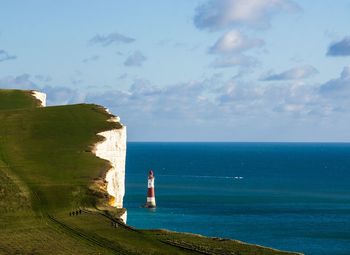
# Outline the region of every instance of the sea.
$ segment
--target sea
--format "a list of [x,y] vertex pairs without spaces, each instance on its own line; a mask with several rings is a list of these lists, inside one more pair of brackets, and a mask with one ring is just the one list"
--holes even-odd
[[[126,177],[126,192],[124,204],[128,211],[128,224],[143,229],[167,229],[175,231],[195,233],[213,237],[229,238],[284,250],[300,252],[312,255],[350,255],[350,144],[344,143],[149,143],[129,142],[127,150]],[[146,201],[147,191],[147,174],[150,169],[154,170],[157,208],[153,210],[142,208]]]

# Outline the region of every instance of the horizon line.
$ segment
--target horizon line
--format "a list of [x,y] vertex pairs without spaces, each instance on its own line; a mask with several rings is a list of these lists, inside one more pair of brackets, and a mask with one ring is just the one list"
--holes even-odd
[[153,141],[149,140],[145,141],[141,140],[132,140],[126,142],[131,143],[297,143],[302,144],[300,143],[309,144],[350,144],[350,141],[343,141],[345,142],[339,141],[189,141],[191,140],[185,141]]

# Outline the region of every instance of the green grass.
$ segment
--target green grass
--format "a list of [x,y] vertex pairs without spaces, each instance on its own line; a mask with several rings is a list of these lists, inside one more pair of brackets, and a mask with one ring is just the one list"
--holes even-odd
[[108,168],[107,162],[96,158],[91,152],[90,146],[100,139],[94,134],[103,130],[111,129],[116,124],[105,121],[110,117],[100,107],[93,105],[76,105],[72,106],[40,108],[17,111],[7,111],[0,115],[1,151],[2,160],[11,167],[12,172],[26,183],[33,194],[33,206],[38,209],[55,210],[67,209],[81,205],[91,205],[89,201],[85,199],[89,182]]
[[[100,211],[97,203],[101,200],[91,190],[92,180],[102,176],[109,166],[107,162],[98,158],[91,152],[93,144],[102,139],[95,134],[102,131],[120,127],[118,123],[106,122],[111,116],[99,106],[86,104],[38,108],[38,101],[33,98],[28,91],[18,91],[0,90],[0,254],[242,254],[250,255],[255,254],[269,255],[280,254],[293,254],[240,243],[236,241],[212,239],[194,235],[161,231],[144,231],[136,230],[122,224],[117,228],[112,227],[111,222],[117,221],[110,215],[118,211],[107,206],[110,212]],[[76,216],[69,216],[69,212],[78,208],[84,208],[83,214]]]
[[32,98],[31,91],[15,90],[6,90],[0,89],[0,109],[2,110],[11,109],[11,110],[15,109],[28,108],[32,108],[36,107],[40,105],[40,101]]

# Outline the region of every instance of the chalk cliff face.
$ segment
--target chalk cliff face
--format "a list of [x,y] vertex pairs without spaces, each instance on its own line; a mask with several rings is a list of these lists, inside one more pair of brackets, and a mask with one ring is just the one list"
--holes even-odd
[[[119,208],[123,208],[123,199],[125,192],[125,170],[126,148],[126,127],[122,125],[122,127],[118,129],[114,129],[97,133],[105,138],[102,142],[97,143],[95,147],[95,152],[96,156],[109,161],[111,165],[111,167],[108,171],[105,178],[107,182],[107,193],[111,196],[110,205]],[[108,121],[117,122],[121,123],[119,117],[113,117]],[[126,213],[122,217],[125,223],[126,221]]]
[[37,99],[40,101],[41,101],[41,107],[46,107],[46,94],[41,92],[36,91],[32,91],[32,95]]

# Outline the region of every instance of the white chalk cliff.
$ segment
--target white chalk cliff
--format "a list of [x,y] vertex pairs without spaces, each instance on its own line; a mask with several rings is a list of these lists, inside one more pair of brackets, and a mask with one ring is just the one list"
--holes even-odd
[[120,218],[125,224],[127,220],[127,212],[125,209],[125,211],[121,216]]
[[[111,168],[107,171],[105,179],[107,182],[107,192],[112,198],[109,204],[117,208],[123,208],[123,199],[125,192],[125,170],[126,148],[126,127],[121,124],[119,117],[113,117],[108,121],[120,123],[122,127],[98,133],[100,135],[104,137],[103,141],[95,144],[95,155],[110,162]],[[126,213],[121,217],[124,222],[126,222]]]
[[46,94],[41,92],[35,91],[31,91],[33,96],[41,102],[41,107],[46,107]]

